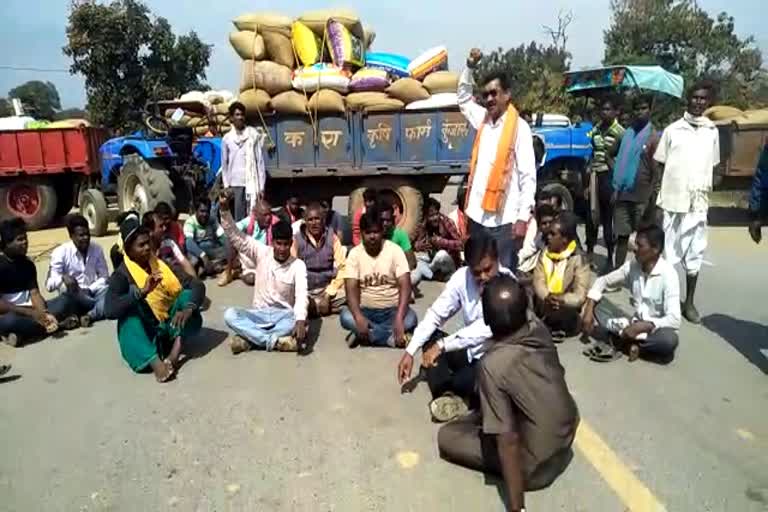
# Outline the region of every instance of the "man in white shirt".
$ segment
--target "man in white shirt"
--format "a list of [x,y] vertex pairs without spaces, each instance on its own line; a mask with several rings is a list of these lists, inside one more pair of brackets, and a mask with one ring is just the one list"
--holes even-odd
[[229,106],[229,113],[233,129],[222,137],[221,173],[223,187],[232,191],[234,198],[234,208],[233,215],[235,219],[245,218],[248,214],[250,207],[264,192],[266,173],[262,152],[264,134],[255,128],[246,126],[246,107],[241,103],[236,101]]
[[306,349],[308,292],[306,264],[291,255],[292,235],[290,224],[281,220],[272,227],[272,246],[267,246],[242,233],[237,227],[229,210],[231,194],[227,191],[219,197],[222,225],[233,247],[239,252],[249,257],[254,263],[254,273],[255,283],[251,308],[230,307],[224,313],[224,321],[235,334],[230,338],[230,349],[234,355],[256,348],[268,351],[302,352]]
[[671,265],[681,263],[686,275],[686,296],[682,311],[684,318],[695,324],[702,322],[694,303],[694,298],[698,276],[707,244],[707,216],[713,171],[720,161],[719,134],[715,124],[702,114],[714,101],[714,86],[708,82],[700,82],[689,91],[687,110],[683,117],[666,128],[653,158],[663,166],[661,185],[657,203],[663,214],[663,225],[666,235],[664,256]]
[[[631,362],[640,357],[647,357],[655,360],[668,361],[672,359],[678,343],[678,333],[681,321],[679,284],[675,268],[661,256],[665,247],[665,233],[659,226],[651,226],[638,231],[636,237],[636,260],[625,262],[623,266],[607,275],[598,278],[588,293],[582,316],[582,329],[598,341],[584,352],[590,359],[601,362],[613,361],[621,357],[620,351],[626,352]],[[630,290],[633,303],[636,309],[632,317],[607,318],[603,315],[595,315],[595,306],[601,299],[607,287],[623,284]]]
[[[500,266],[496,241],[492,237],[470,237],[465,246],[465,257],[468,264],[456,271],[447,283],[442,293],[428,310],[416,329],[398,365],[398,380],[401,385],[411,377],[415,353],[422,348],[422,365],[426,371],[426,378],[433,398],[430,407],[434,421],[446,422],[466,412],[469,406],[476,407],[475,379],[477,370],[477,363],[483,354],[482,344],[492,335],[484,320],[481,298],[484,285],[499,273],[511,275],[511,271]],[[447,335],[438,329],[461,310],[464,327],[451,335]]]
[[472,70],[483,57],[479,49],[472,49],[467,62],[468,68],[464,70],[459,81],[457,97],[461,111],[477,132],[470,163],[466,212],[469,222],[470,235],[483,234],[495,238],[498,244],[501,264],[510,269],[516,268],[517,253],[520,243],[524,237],[534,204],[536,188],[536,165],[531,128],[520,116],[511,102],[508,78],[501,74],[492,76],[483,87],[482,94],[486,107],[480,105],[474,100]]
[[70,296],[80,319],[81,326],[88,327],[94,322],[104,318],[103,310],[109,275],[107,264],[102,247],[91,243],[88,222],[82,215],[73,215],[68,218],[67,229],[70,241],[59,246],[52,252],[46,285],[48,292],[59,291]]

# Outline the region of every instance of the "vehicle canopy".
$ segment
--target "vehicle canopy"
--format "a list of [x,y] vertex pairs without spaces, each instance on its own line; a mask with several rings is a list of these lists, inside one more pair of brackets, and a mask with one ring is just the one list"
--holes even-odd
[[569,72],[565,74],[565,82],[566,92],[577,95],[586,95],[606,89],[627,88],[638,89],[642,91],[662,93],[678,98],[683,96],[684,81],[682,77],[665,70],[660,66],[611,66],[607,67]]

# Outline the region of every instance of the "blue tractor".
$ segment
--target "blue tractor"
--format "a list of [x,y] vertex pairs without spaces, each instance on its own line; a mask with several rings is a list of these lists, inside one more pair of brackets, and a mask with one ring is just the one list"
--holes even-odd
[[147,128],[128,135],[110,139],[100,147],[101,173],[101,190],[106,198],[114,198],[120,211],[134,210],[143,213],[153,209],[160,202],[171,204],[179,211],[188,211],[195,196],[209,190],[213,184],[220,166],[221,148],[221,137],[195,137],[191,127],[172,127],[158,112],[172,108],[182,108],[186,110],[205,109],[204,105],[187,102],[160,102],[152,106],[153,113],[148,116],[145,122]]
[[536,114],[533,125],[534,145],[538,167],[538,188],[559,196],[565,209],[574,210],[577,200],[584,196],[584,177],[586,168],[592,156],[592,148],[591,133],[593,128],[592,124],[584,122],[573,124],[567,116],[556,114]]

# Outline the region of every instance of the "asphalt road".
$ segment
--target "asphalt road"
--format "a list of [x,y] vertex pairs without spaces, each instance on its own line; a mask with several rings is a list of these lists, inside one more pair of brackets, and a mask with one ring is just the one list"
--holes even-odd
[[[0,383],[0,438],[4,439],[0,467],[0,510],[6,511],[278,511],[427,511],[504,510],[497,481],[439,460],[435,443],[437,427],[429,421],[427,388],[423,383],[412,394],[402,394],[394,377],[399,351],[383,349],[347,349],[336,317],[323,320],[314,353],[304,358],[289,354],[251,352],[235,357],[229,352],[222,317],[226,306],[249,304],[250,291],[238,284],[222,289],[209,280],[210,310],[205,313],[205,333],[187,351],[189,359],[174,382],[159,386],[150,375],[134,375],[120,359],[113,323],[107,322],[14,351],[0,349],[0,358],[13,358],[14,370]],[[765,306],[767,245],[753,246],[743,228],[714,228],[697,301],[705,321],[703,326],[684,325],[676,361],[667,366],[620,361],[602,365],[584,359],[578,339],[561,344],[560,355],[583,419],[575,445],[577,454],[568,470],[551,488],[526,496],[530,511],[715,511],[754,512],[768,510],[768,310]],[[39,253],[66,236],[59,230],[32,235],[32,252]],[[416,307],[421,314],[441,288],[428,282]],[[609,295],[619,307],[628,308],[626,292]],[[43,252],[37,263],[42,275],[47,261]]]

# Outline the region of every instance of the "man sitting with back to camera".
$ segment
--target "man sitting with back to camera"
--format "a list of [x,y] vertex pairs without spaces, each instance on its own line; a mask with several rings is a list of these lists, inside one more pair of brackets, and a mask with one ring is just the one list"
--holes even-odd
[[571,448],[579,421],[577,407],[568,389],[558,354],[547,329],[537,318],[529,316],[527,292],[512,276],[499,275],[485,285],[482,296],[483,315],[494,337],[487,341],[487,351],[480,362],[477,377],[481,411],[460,418],[441,427],[438,434],[438,448],[442,458],[465,467],[503,476],[509,511],[521,511],[525,509],[524,492],[538,490],[549,486],[567,467],[573,456]]

